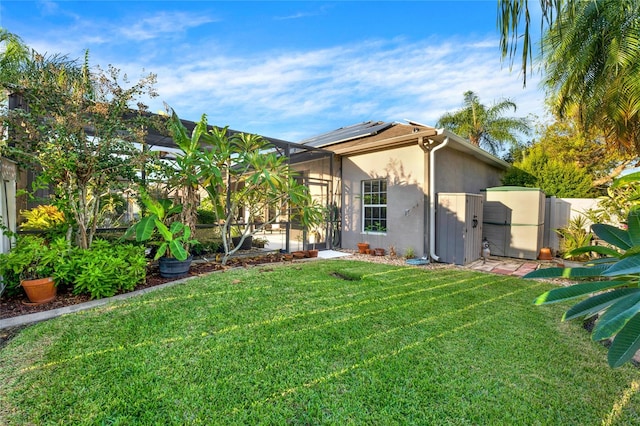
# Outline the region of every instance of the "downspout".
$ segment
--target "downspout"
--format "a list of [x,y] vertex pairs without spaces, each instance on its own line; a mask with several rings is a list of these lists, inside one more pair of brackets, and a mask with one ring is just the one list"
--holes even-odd
[[434,148],[430,151],[429,180],[430,220],[429,218],[429,239],[430,257],[435,261],[439,261],[439,257],[435,252],[435,218],[436,214],[435,195],[435,153],[449,144],[449,137],[447,136],[442,143]]

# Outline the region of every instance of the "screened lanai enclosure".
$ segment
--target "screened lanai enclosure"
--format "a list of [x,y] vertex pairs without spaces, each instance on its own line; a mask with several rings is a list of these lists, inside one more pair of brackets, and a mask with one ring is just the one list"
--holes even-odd
[[[266,241],[266,248],[270,250],[280,250],[288,252],[313,248],[321,250],[333,248],[333,242],[339,240],[338,207],[340,196],[335,196],[333,179],[334,173],[334,160],[333,153],[329,151],[269,137],[263,137],[270,143],[272,151],[285,158],[291,169],[295,171],[297,181],[308,187],[314,200],[326,208],[325,221],[313,229],[304,229],[298,221],[292,219],[292,215],[287,205],[271,205],[262,212],[261,217],[254,221],[257,228],[262,224],[264,229],[256,233],[254,237]],[[176,144],[170,136],[149,127],[142,149],[160,152],[160,156],[168,163],[175,159],[175,153],[179,152]],[[133,221],[140,217],[140,209],[136,202],[136,194],[125,192],[121,194],[126,206],[119,219],[101,224],[99,232],[122,231]],[[47,188],[39,188],[35,200],[17,199],[16,211],[35,207],[51,196],[53,191]],[[177,194],[163,189],[163,182],[154,180],[152,174],[143,168],[140,173],[145,186],[161,193],[168,198],[174,198]],[[36,176],[33,170],[22,171],[18,184],[19,189],[31,188]],[[240,208],[236,215],[237,225],[244,225],[248,223],[248,208]],[[220,226],[214,223],[199,223],[196,234],[205,234],[210,230],[214,230]],[[193,121],[181,119],[189,135],[197,124]],[[200,195],[200,202],[205,200],[207,194],[203,191]],[[228,136],[242,132],[228,129]]]
[[[264,230],[259,232],[255,236],[268,242],[267,248],[271,250],[282,250],[288,252],[313,248],[321,250],[334,248],[333,242],[339,240],[339,218],[337,204],[340,197],[335,197],[333,180],[334,172],[334,158],[333,153],[327,150],[307,146],[270,137],[264,137],[278,155],[286,158],[289,165],[297,174],[296,178],[299,182],[308,187],[313,199],[326,209],[325,221],[313,229],[304,229],[298,220],[292,220],[292,215],[287,206],[270,205],[262,213],[260,220],[256,222],[256,227],[263,221],[268,224],[264,226]],[[148,149],[168,152],[167,158],[171,158],[171,152],[176,149],[176,144],[169,136],[153,131],[149,131],[146,141]],[[237,213],[238,224],[245,224],[248,217],[247,210],[241,209]],[[190,134],[197,123],[187,120],[181,120]],[[241,132],[229,129],[227,134],[231,136]],[[202,228],[218,226],[215,224],[200,224]]]

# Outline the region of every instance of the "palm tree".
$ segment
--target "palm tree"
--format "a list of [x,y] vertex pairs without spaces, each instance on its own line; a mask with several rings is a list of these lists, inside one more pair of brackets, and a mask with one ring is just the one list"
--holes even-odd
[[[500,35],[500,46],[503,59],[508,57],[512,67],[514,59],[520,50],[521,60],[521,70],[523,77],[523,83],[525,87],[528,73],[528,65],[532,67],[533,50],[534,40],[532,39],[530,27],[531,23],[531,16],[529,8],[529,0],[498,0],[498,9],[497,24]],[[542,31],[558,23],[558,18],[563,17],[567,19],[573,19],[575,7],[581,0],[539,0],[539,5],[542,12],[540,26]]]
[[[4,86],[12,83],[14,84],[18,81],[23,65],[30,59],[30,50],[17,35],[9,32],[0,27],[0,83]],[[0,90],[0,101],[4,101],[7,96],[7,90]]]
[[640,54],[640,2],[628,0],[603,0],[577,3],[574,18],[570,20],[564,15],[557,20],[558,24],[550,28],[543,38],[545,71],[544,84],[552,95],[556,112],[562,117],[573,107],[579,107],[581,122],[587,128],[596,125],[605,131],[609,146],[617,151],[636,154],[640,153]]
[[507,98],[489,107],[481,104],[477,95],[472,91],[466,91],[464,95],[464,106],[459,111],[442,115],[435,126],[440,127],[445,127],[459,135],[468,138],[471,144],[484,148],[493,154],[503,147],[504,142],[517,146],[518,142],[516,135],[518,133],[528,134],[531,130],[529,122],[526,118],[503,117],[503,113],[511,109],[515,112],[517,108],[515,103]]
[[[577,106],[580,111],[582,124],[585,129],[596,127],[604,130],[608,148],[636,155],[640,154],[640,57],[637,53],[640,49],[640,3],[636,0],[539,0],[542,13],[543,38],[540,45],[540,54],[545,73],[544,84],[554,104],[554,112],[563,118],[567,110]],[[526,86],[527,65],[532,59],[532,40],[529,30],[530,20],[528,0],[498,0],[499,7],[498,18],[503,58],[509,56],[512,62],[521,46],[522,70]]]

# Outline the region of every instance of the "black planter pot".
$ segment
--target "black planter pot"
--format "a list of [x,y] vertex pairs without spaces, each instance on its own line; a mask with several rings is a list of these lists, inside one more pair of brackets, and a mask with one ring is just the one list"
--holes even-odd
[[164,278],[174,278],[186,275],[188,274],[193,258],[191,255],[186,260],[180,261],[174,258],[161,257],[158,262],[160,275]]
[[[245,239],[240,247],[240,250],[250,250],[252,247],[252,235],[248,235]],[[239,237],[232,237],[232,242],[234,247],[236,247],[239,243],[241,238]]]

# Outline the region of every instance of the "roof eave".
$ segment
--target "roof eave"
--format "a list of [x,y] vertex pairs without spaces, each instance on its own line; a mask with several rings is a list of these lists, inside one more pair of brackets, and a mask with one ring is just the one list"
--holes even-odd
[[442,142],[445,138],[449,138],[449,146],[453,149],[464,152],[477,158],[484,162],[495,166],[504,170],[506,170],[512,166],[509,163],[470,143],[469,141],[446,129],[437,129],[437,136],[430,138],[438,142]]

